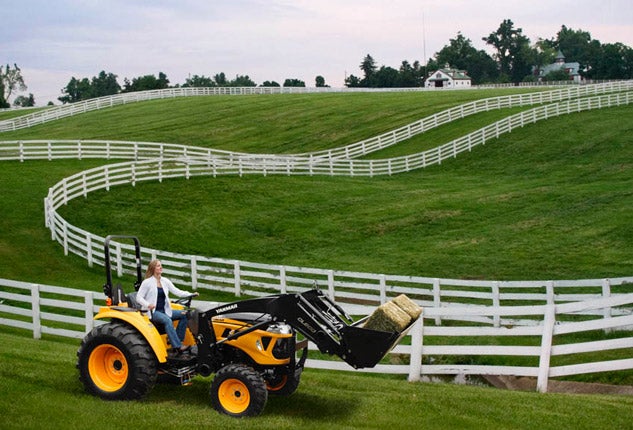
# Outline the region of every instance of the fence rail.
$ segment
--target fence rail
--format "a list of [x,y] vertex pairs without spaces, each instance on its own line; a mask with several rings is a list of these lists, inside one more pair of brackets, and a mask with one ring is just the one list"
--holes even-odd
[[[633,278],[543,281],[472,281],[351,272],[247,262],[143,249],[142,261],[161,258],[166,276],[194,289],[211,289],[233,293],[237,297],[304,291],[316,281],[333,299],[359,314],[368,313],[368,308],[353,303],[375,306],[400,293],[407,294],[424,308],[424,317],[411,331],[410,342],[397,346],[393,354],[409,356],[409,364],[381,364],[371,371],[408,374],[410,380],[417,380],[421,375],[444,374],[512,374],[538,377],[538,390],[546,391],[548,377],[633,368],[629,358],[586,363],[582,357],[570,364],[551,365],[558,358],[593,351],[619,351],[633,346],[631,339],[625,335],[612,339],[554,344],[553,337],[598,330],[628,330],[632,327]],[[181,145],[157,143],[102,141],[13,141],[0,143],[0,160],[79,158],[131,159],[136,160],[91,169],[66,178],[51,187],[44,201],[46,226],[50,229],[51,238],[63,246],[65,254],[74,253],[86,259],[89,265],[103,265],[103,238],[69,224],[56,212],[59,207],[92,191],[151,180],[208,175],[280,174],[369,176],[394,174],[437,164],[523,125],[564,114],[631,103],[631,87],[629,82],[618,90],[600,90],[600,95],[592,96],[573,87],[575,100],[559,94],[562,100],[516,114],[432,150],[397,158],[364,161],[358,157],[441,123],[469,114],[469,109],[462,106],[409,126],[391,132],[376,145],[360,142],[335,151],[282,156],[240,154]],[[96,305],[94,293],[0,279],[0,324],[30,329],[37,338],[43,333],[80,338],[91,326]],[[136,263],[131,244],[111,242],[112,266],[119,276],[133,274]],[[495,355],[526,357],[537,361],[537,365],[495,366],[462,364],[460,357]],[[443,344],[446,339],[518,336],[538,339],[537,343],[524,346],[492,346],[486,341],[464,345]],[[310,359],[309,366],[344,369],[342,363]],[[437,363],[445,356],[457,357],[446,364]],[[81,326],[84,331],[68,329],[67,324]],[[76,298],[60,300],[59,295]]]
[[[422,376],[441,375],[507,375],[537,377],[537,391],[546,392],[549,378],[581,374],[633,369],[633,359],[618,357],[588,361],[586,353],[599,351],[605,353],[633,348],[633,317],[631,310],[633,303],[633,293],[629,293],[562,304],[549,303],[530,306],[501,306],[497,304],[486,306],[424,306],[423,315],[402,343],[389,354],[389,359],[396,357],[402,363],[402,356],[407,357],[406,364],[379,364],[374,368],[362,371],[378,373],[406,374],[411,381],[420,380]],[[35,339],[47,334],[80,339],[98,323],[92,316],[102,304],[103,297],[93,292],[0,279],[0,325],[15,327],[31,331]],[[557,343],[554,339],[596,330],[618,330],[619,336],[590,341]],[[531,360],[534,364],[505,365],[468,364],[474,358],[492,356],[515,357]],[[307,367],[337,370],[353,370],[340,361],[321,359],[308,359]],[[529,344],[508,346],[491,344],[490,340],[509,337],[536,339]],[[494,325],[495,320],[516,320],[518,316],[535,321],[532,325]],[[468,315],[474,322],[452,326],[439,326],[432,323],[435,319],[466,320]],[[371,307],[343,305],[349,313],[365,315],[371,311]],[[594,318],[568,321],[568,315],[591,314],[594,310]],[[579,357],[572,361],[567,360],[562,364],[555,364],[556,358],[565,356]],[[603,309],[620,309],[619,316],[607,316]],[[458,345],[451,339],[458,339]],[[440,359],[444,362],[435,364]]]
[[[102,245],[104,239],[69,224],[57,213],[57,209],[75,198],[84,196],[93,191],[128,184],[133,186],[140,182],[180,177],[189,178],[200,175],[240,175],[252,173],[266,174],[285,174],[366,175],[391,174],[427,166],[471,149],[475,146],[529,123],[559,115],[631,102],[631,93],[598,96],[542,106],[511,116],[432,150],[410,156],[381,160],[330,160],[326,163],[307,157],[272,157],[241,156],[237,154],[210,156],[193,156],[194,149],[187,149],[187,158],[162,158],[113,164],[87,170],[66,178],[51,187],[44,201],[46,226],[50,229],[52,240],[57,240],[64,248],[65,253],[71,252],[85,258],[89,264],[99,263],[98,252],[92,247]],[[188,268],[190,275],[181,276],[178,280],[197,288],[215,288],[240,294],[245,287],[252,294],[274,282],[292,288],[293,282],[312,282],[299,277],[288,279],[281,275],[279,266],[206,258],[199,256],[186,255],[177,264]],[[154,256],[160,256],[161,260],[176,259],[173,254],[153,250]],[[299,272],[324,275],[318,269],[303,269]],[[133,261],[119,261],[120,266],[133,267]],[[112,147],[107,145],[101,150],[106,154],[112,154]],[[242,265],[250,266],[255,269],[242,273]],[[205,264],[217,265],[205,273]],[[138,151],[140,143],[127,145]],[[335,275],[328,272],[328,279]]]

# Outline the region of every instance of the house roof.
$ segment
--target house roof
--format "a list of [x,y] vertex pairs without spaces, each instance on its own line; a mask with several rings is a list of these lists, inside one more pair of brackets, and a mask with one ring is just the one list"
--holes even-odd
[[[430,74],[429,81],[448,80],[450,79],[455,80],[471,80],[466,71],[462,70],[447,68],[442,68]],[[441,73],[443,76],[437,78],[437,73]]]

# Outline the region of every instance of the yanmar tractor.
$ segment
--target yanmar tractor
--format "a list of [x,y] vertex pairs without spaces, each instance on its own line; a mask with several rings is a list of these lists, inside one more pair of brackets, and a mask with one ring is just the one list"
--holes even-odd
[[[261,298],[248,299],[208,309],[191,309],[191,296],[174,303],[173,307],[188,310],[188,326],[184,344],[191,346],[191,353],[174,355],[169,350],[164,328],[153,322],[148,311],[141,310],[136,304],[135,295],[142,281],[139,239],[131,236],[107,236],[104,247],[105,255],[106,282],[103,288],[106,298],[106,306],[102,307],[94,318],[102,322],[84,337],[77,352],[79,377],[87,391],[104,399],[115,400],[139,399],[148,394],[157,381],[167,379],[187,385],[195,375],[208,376],[215,374],[210,387],[211,403],[217,411],[234,417],[257,416],[264,408],[269,394],[290,395],[297,389],[307,356],[309,340],[323,353],[338,356],[355,368],[373,367],[393,348],[408,329],[392,332],[377,331],[361,327],[362,320],[354,323],[342,308],[316,288],[300,293],[273,295]],[[109,244],[112,238],[134,240],[136,257],[136,280],[133,291],[126,295],[120,285],[112,286]]]

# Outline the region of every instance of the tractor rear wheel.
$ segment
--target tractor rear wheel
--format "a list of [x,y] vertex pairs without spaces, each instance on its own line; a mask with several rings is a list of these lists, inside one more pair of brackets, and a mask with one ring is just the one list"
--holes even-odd
[[266,404],[268,394],[265,382],[261,375],[252,368],[242,364],[229,364],[218,371],[211,385],[210,391],[211,401],[213,406],[217,411],[234,417],[257,416],[262,412]]
[[79,378],[88,392],[107,400],[128,400],[141,398],[147,394],[156,383],[157,373],[157,361],[149,345],[143,336],[135,328],[120,322],[114,321],[97,327],[85,336],[77,353],[78,360]]

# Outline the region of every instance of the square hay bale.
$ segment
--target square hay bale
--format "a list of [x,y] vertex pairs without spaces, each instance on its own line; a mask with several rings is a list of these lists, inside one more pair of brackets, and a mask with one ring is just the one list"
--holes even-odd
[[393,299],[392,302],[399,306],[403,310],[410,316],[413,321],[417,320],[420,316],[422,312],[422,308],[404,294],[401,294]]
[[408,326],[411,321],[411,317],[407,313],[394,303],[390,301],[378,307],[369,317],[363,326],[365,328],[381,331],[390,332],[401,332]]

